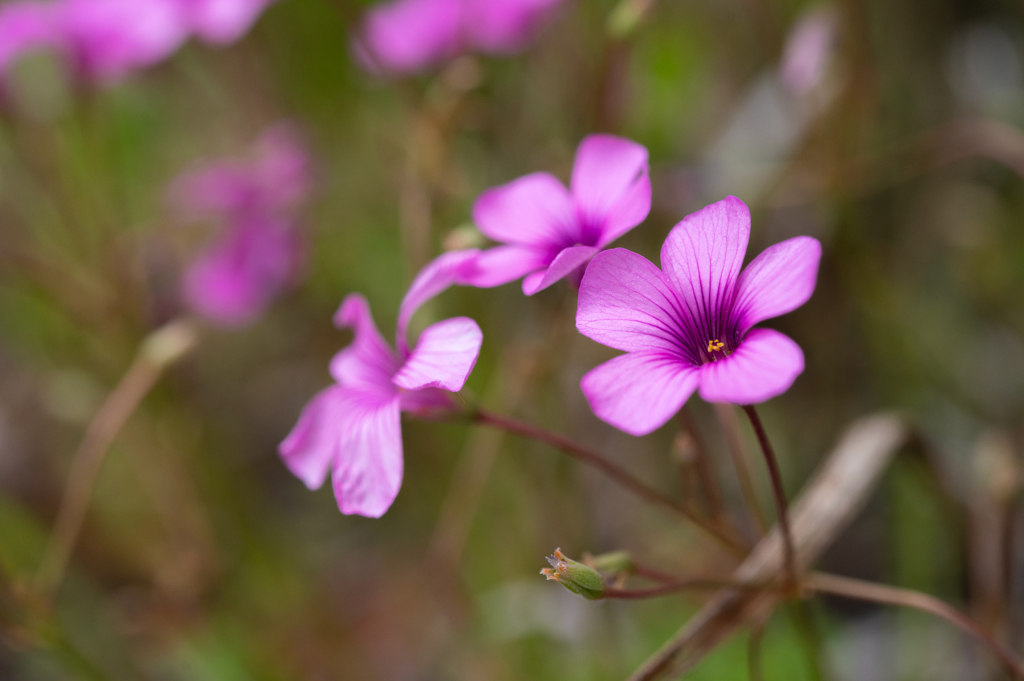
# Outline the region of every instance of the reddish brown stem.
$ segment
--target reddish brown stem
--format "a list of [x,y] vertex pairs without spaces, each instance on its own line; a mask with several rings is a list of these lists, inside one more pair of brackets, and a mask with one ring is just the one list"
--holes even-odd
[[773,497],[783,540],[786,573],[790,588],[795,589],[799,581],[793,540],[789,523],[787,503],[781,475],[773,448],[754,405],[745,405],[743,408],[751,423],[763,452],[770,479],[773,492]]
[[943,619],[973,636],[993,652],[1014,679],[1024,679],[1024,665],[1014,652],[999,642],[979,625],[957,609],[934,597],[923,593],[829,574],[815,573],[806,578],[802,586],[812,591],[878,603],[910,608],[925,612]]

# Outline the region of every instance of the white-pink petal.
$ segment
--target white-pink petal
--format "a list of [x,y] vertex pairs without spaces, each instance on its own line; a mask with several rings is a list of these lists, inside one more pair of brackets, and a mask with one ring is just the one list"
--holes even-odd
[[403,474],[403,452],[399,409],[400,399],[397,395],[381,402],[372,396],[346,395],[345,414],[342,425],[342,436],[332,470],[332,485],[339,508],[343,514],[355,514],[378,519],[390,508],[401,486]]
[[432,387],[456,392],[462,389],[478,358],[483,337],[480,328],[474,320],[464,317],[446,319],[430,326],[421,333],[416,347],[393,379],[395,385],[406,390],[414,391]]
[[586,374],[581,381],[581,388],[593,411],[598,417],[619,429],[636,436],[645,435],[657,429],[674,416],[698,386],[699,369],[682,359],[661,351],[643,351],[625,354],[600,365]]
[[335,355],[330,364],[330,374],[342,386],[363,390],[384,391],[394,391],[391,378],[399,367],[398,359],[379,333],[371,315],[368,302],[361,294],[349,294],[344,300],[334,318],[335,325],[341,328],[351,328],[354,335],[352,343]]
[[640,223],[649,214],[651,199],[647,148],[625,138],[603,134],[587,136],[580,144],[576,154],[571,183],[572,193],[585,230],[595,229],[599,231],[592,243],[606,244]]
[[540,247],[578,242],[575,208],[569,192],[559,180],[548,173],[538,172],[517,179],[504,185],[485,191],[477,200],[473,209],[473,220],[483,234],[501,243]]
[[523,293],[529,296],[549,287],[558,281],[568,276],[577,270],[585,266],[599,251],[597,247],[581,246],[574,246],[562,249],[548,267],[542,272],[538,272],[523,280]]
[[336,386],[332,386],[319,392],[303,409],[296,424],[286,438],[279,444],[279,453],[287,468],[311,490],[321,487],[329,471],[340,441],[339,419],[339,405],[343,404],[343,389]]
[[801,349],[793,340],[781,333],[770,329],[756,328],[749,331],[737,349],[727,358],[703,365],[700,370],[700,395],[705,401],[729,403],[742,405],[760,403],[785,392],[804,369],[804,358]]
[[547,264],[544,254],[534,249],[520,246],[498,246],[481,251],[474,267],[468,268],[458,283],[481,288],[489,288],[502,285],[519,279],[532,272],[546,268]]
[[669,279],[693,322],[694,332],[702,336],[699,340],[703,346],[707,341],[721,339],[726,321],[724,314],[731,302],[736,281],[741,269],[748,242],[750,229],[750,215],[747,206],[737,198],[731,196],[689,215],[673,228],[662,247],[661,256],[662,269]]
[[738,279],[733,310],[733,320],[740,335],[759,322],[795,310],[808,301],[815,289],[818,269],[822,251],[820,243],[812,237],[801,236],[790,239],[769,247],[760,254],[747,266]]
[[[624,351],[659,349],[680,353],[686,348],[686,326],[674,292],[664,274],[646,258],[625,249],[613,249],[597,255],[589,265],[582,281],[578,298],[576,321],[577,328],[584,335],[607,346]],[[695,365],[700,359],[695,356],[690,359]]]
[[408,351],[407,331],[409,323],[415,313],[423,304],[455,284],[461,283],[475,271],[475,262],[481,253],[477,248],[446,252],[427,264],[416,276],[400,305],[396,333],[396,346],[403,355]]

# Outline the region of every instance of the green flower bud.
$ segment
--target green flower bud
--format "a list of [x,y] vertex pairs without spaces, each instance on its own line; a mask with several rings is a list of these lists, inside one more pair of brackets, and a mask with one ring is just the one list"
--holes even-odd
[[614,574],[631,572],[633,568],[633,563],[631,555],[628,551],[621,550],[593,556],[584,555],[584,562],[600,572]]
[[555,554],[547,559],[552,568],[546,568],[540,571],[547,579],[556,581],[572,592],[589,600],[597,600],[602,598],[606,587],[604,579],[596,570],[581,563],[570,559],[563,554],[560,549],[556,549]]

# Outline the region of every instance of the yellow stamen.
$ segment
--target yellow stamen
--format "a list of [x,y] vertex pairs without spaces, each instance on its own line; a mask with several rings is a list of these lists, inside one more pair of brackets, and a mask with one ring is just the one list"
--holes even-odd
[[708,340],[708,352],[711,353],[716,351],[720,351],[724,350],[724,343],[717,339],[715,340]]

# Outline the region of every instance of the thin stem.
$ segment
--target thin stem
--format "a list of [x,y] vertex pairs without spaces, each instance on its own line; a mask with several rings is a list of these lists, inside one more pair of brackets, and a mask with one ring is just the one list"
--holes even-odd
[[164,369],[189,351],[197,341],[197,330],[189,320],[178,320],[167,324],[151,334],[144,340],[134,361],[90,423],[83,439],[73,459],[67,483],[51,536],[36,577],[36,586],[40,593],[50,597],[61,583],[82,526],[96,480],[110,446],[129,418],[163,373]]
[[603,593],[603,598],[610,599],[632,599],[636,600],[654,598],[674,594],[682,591],[695,590],[704,590],[725,588],[756,591],[763,590],[772,585],[762,582],[749,582],[727,578],[701,577],[672,581],[653,587],[637,589],[624,589],[606,588]]
[[934,615],[950,623],[975,637],[993,652],[1014,679],[1024,679],[1024,665],[1014,652],[999,642],[975,622],[957,609],[934,597],[923,593],[829,574],[815,573],[806,578],[803,584],[808,590],[861,600],[915,609]]
[[776,511],[783,540],[785,564],[790,588],[795,589],[799,582],[793,541],[788,516],[787,503],[781,475],[773,448],[754,405],[745,405],[743,408],[749,419],[756,434],[765,459],[771,482]]
[[739,422],[732,404],[715,403],[714,409],[725,438],[728,450],[735,468],[744,500],[749,513],[760,535],[767,531],[768,523],[758,500],[748,462],[748,455],[739,433]]
[[723,508],[722,497],[714,476],[707,447],[697,428],[696,422],[688,405],[684,405],[679,414],[679,422],[693,441],[696,461],[696,467],[702,490],[712,518],[720,518],[723,514]]
[[579,445],[559,434],[548,431],[540,427],[522,422],[481,409],[476,409],[470,416],[474,422],[546,444],[600,471],[647,502],[674,515],[685,517],[732,551],[742,556],[747,552],[744,544],[729,528],[714,520],[709,521],[695,514],[599,454]]

